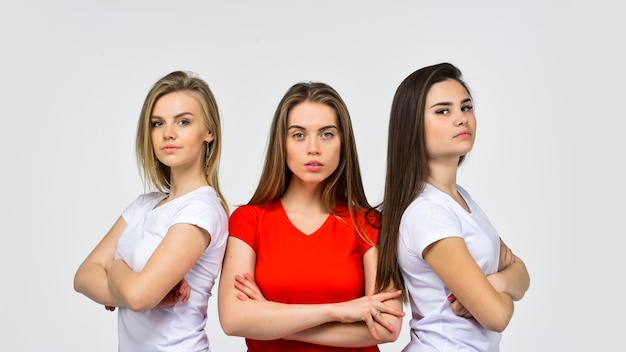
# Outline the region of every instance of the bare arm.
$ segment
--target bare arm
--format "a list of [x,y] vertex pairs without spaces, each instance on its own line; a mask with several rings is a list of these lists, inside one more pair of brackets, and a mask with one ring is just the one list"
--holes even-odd
[[[350,324],[326,324],[286,337],[289,339],[324,345],[343,347],[364,347],[383,343],[396,341],[399,336],[401,330],[404,313],[400,316],[381,312],[379,316],[374,315],[374,331],[379,339],[374,339],[371,328],[362,322]],[[375,292],[374,286],[375,282],[377,259],[377,248],[373,247],[366,252],[363,258],[366,291],[366,295],[373,295]],[[383,302],[385,305],[391,307],[397,311],[403,312],[403,304],[400,296]],[[388,292],[400,292],[393,288],[389,288]]]
[[495,331],[504,331],[512,316],[514,308],[513,301],[509,294],[497,291],[483,273],[469,252],[463,238],[457,237],[450,237],[435,242],[424,251],[423,255],[425,259],[456,297],[476,320],[487,329]]
[[514,301],[518,301],[522,299],[529,287],[530,283],[530,278],[526,267],[523,261],[517,256],[513,255],[513,262],[505,268],[497,273],[491,274],[487,278],[497,291],[506,293],[511,296]]
[[[349,323],[365,321],[365,325],[373,326],[376,309],[392,313],[392,309],[381,302],[397,297],[398,293],[384,293],[347,302],[331,304],[285,304],[273,302],[262,299],[239,299],[243,292],[236,288],[236,276],[255,272],[256,255],[252,248],[238,238],[230,237],[228,242],[219,284],[218,309],[221,325],[226,334],[262,340],[270,340],[284,338],[309,329],[315,328],[327,323]],[[369,331],[364,326],[363,331]]]
[[105,268],[108,274],[108,281],[111,292],[116,301],[135,311],[143,311],[161,306],[163,300],[183,279],[186,274],[195,264],[204,251],[209,245],[211,238],[207,231],[191,224],[180,223],[172,226],[140,272],[134,272],[122,260],[110,261]]
[[74,287],[75,291],[83,294],[97,303],[109,306],[120,306],[120,304],[110,292],[105,266],[114,259],[114,255],[117,242],[123,231],[126,225],[124,219],[120,216],[112,227],[86,258],[76,271],[74,278]]

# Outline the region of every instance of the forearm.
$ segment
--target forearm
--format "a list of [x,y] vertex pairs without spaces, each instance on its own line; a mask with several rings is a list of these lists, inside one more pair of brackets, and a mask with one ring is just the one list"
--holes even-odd
[[506,293],[515,301],[522,299],[529,287],[530,283],[529,275],[525,264],[517,257],[515,257],[515,261],[503,270],[497,273],[488,276],[489,280],[496,290],[496,291]]
[[102,265],[94,263],[86,263],[81,266],[74,277],[74,290],[81,293],[95,302],[104,305],[115,306],[119,306],[117,303],[110,290],[108,282],[107,273]]
[[376,330],[379,335],[379,339],[374,339],[369,330],[364,322],[358,322],[346,324],[344,323],[329,323],[305,330],[289,336],[284,339],[337,347],[350,347],[354,348],[370,346],[395,341],[399,336],[403,319],[390,315],[386,315],[387,320],[395,320],[398,322],[396,331],[392,333],[380,324],[376,323]]
[[241,301],[233,297],[234,301],[227,308],[225,304],[221,304],[219,310],[222,327],[226,334],[232,336],[238,336],[260,340],[271,340],[280,339],[304,330],[332,321],[332,308],[330,304],[285,304],[268,301],[247,300]]
[[116,306],[120,306],[127,307],[134,311],[143,311],[154,307],[161,300],[157,299],[151,300],[143,293],[147,290],[138,289],[137,284],[139,274],[131,270],[123,260],[115,260],[106,266],[109,289],[113,298],[117,302]]

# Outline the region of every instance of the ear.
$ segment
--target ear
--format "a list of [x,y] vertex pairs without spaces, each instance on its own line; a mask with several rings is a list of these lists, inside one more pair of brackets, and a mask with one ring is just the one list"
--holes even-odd
[[213,141],[214,140],[214,136],[213,136],[212,132],[208,131],[210,132],[207,132],[205,139],[206,142],[209,143]]

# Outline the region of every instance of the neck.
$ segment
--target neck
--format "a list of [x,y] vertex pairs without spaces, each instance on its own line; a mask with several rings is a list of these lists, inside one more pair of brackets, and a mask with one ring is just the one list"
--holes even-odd
[[442,191],[451,195],[458,193],[456,188],[457,180],[457,176],[458,164],[444,164],[432,162],[429,165],[430,173],[426,181]]
[[170,176],[170,193],[169,198],[170,200],[175,198],[186,194],[199,188],[200,187],[209,185],[204,174],[200,175],[196,173],[176,173],[172,172]]
[[322,200],[322,192],[323,190],[322,185],[318,184],[314,185],[306,185],[301,183],[295,182],[292,180],[285,193],[281,198],[281,201],[285,209],[291,211],[296,211],[305,213],[319,213],[321,212],[326,213]]

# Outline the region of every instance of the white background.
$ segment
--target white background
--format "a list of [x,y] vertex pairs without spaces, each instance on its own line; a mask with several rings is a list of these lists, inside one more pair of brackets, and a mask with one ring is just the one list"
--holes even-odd
[[[0,94],[3,202],[0,253],[0,311],[2,351],[113,351],[117,349],[116,315],[72,290],[74,271],[132,199],[143,191],[134,157],[134,137],[140,106],[151,84],[166,73],[179,69],[195,71],[212,86],[223,118],[224,147],[221,168],[221,185],[232,208],[248,200],[258,181],[270,122],[276,105],[289,86],[301,80],[323,81],[335,87],[345,100],[352,115],[367,195],[373,204],[382,198],[389,108],[394,91],[403,78],[420,67],[446,61],[459,66],[474,94],[479,140],[462,169],[459,181],[481,205],[508,244],[526,261],[532,284],[524,299],[516,304],[516,312],[502,339],[502,351],[579,351],[608,350],[622,340],[623,299],[620,295],[624,208],[623,170],[625,119],[624,21],[619,2],[600,1],[379,1],[132,1],[4,1],[0,6]],[[208,330],[214,351],[243,351],[243,339],[224,335],[218,323],[214,295],[210,304]],[[398,342],[381,346],[382,351],[399,351],[408,339],[408,317]]]

